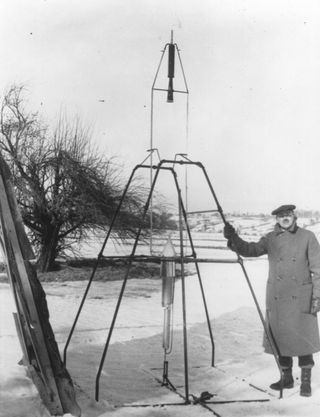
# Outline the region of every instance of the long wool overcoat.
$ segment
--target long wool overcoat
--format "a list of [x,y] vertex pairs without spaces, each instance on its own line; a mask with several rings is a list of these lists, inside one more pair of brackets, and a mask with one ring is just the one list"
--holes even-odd
[[[318,323],[316,314],[310,314],[312,296],[320,298],[320,246],[313,232],[299,227],[294,223],[289,230],[284,230],[277,224],[272,232],[263,237],[257,242],[247,242],[243,240],[236,234],[228,241],[228,246],[233,250],[246,257],[256,257],[267,254],[269,262],[269,272],[266,291],[266,321],[270,329],[281,356],[300,356],[314,353],[320,350]],[[264,337],[264,348],[267,353],[273,353],[266,337]]]

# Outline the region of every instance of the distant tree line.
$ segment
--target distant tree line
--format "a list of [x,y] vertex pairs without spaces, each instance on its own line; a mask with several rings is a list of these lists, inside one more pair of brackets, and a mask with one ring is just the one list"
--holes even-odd
[[[270,214],[263,213],[235,212],[231,212],[226,215],[230,215],[234,217],[242,217],[267,218],[265,219],[270,218],[273,216],[269,213]],[[320,219],[320,211],[318,210],[314,210],[300,209],[295,211],[298,217],[312,218],[316,219]]]
[[300,210],[296,210],[296,213],[298,217],[312,218],[316,220],[319,220],[320,218],[320,211],[316,210],[302,210],[298,209]]

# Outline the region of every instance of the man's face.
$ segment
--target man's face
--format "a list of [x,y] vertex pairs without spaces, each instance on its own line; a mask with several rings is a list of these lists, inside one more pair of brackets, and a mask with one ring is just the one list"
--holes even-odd
[[280,227],[284,229],[289,229],[292,225],[294,223],[294,219],[295,219],[293,211],[288,211],[280,213],[276,216],[276,220]]

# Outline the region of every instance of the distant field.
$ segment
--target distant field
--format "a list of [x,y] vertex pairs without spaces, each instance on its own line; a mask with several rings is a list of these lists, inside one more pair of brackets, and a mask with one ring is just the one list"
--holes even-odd
[[[226,240],[223,235],[223,222],[215,217],[210,224],[207,219],[203,219],[202,225],[198,222],[195,226],[194,221],[190,221],[190,229],[193,246],[198,256],[224,258],[235,257],[227,247]],[[234,225],[240,236],[249,241],[257,241],[264,235],[272,230],[274,226],[275,221],[271,216],[270,218],[255,216],[242,217],[229,215],[227,218],[230,223]],[[136,255],[142,255],[150,253],[150,241],[151,241],[153,253],[160,255],[169,237],[173,244],[177,253],[180,253],[180,239],[178,231],[166,230],[161,234],[155,232],[151,239],[140,241],[137,247]],[[81,257],[96,257],[100,250],[106,235],[101,234],[97,237],[93,237],[83,242],[75,248]],[[124,242],[117,242],[109,239],[104,252],[105,256],[113,256],[117,255],[122,256],[131,254],[134,240],[128,240]],[[301,227],[305,227],[314,232],[320,241],[320,222],[312,218],[299,218],[298,223]],[[186,231],[184,231],[184,250],[186,254],[191,254],[191,244]],[[206,222],[206,231],[200,231],[200,230]]]

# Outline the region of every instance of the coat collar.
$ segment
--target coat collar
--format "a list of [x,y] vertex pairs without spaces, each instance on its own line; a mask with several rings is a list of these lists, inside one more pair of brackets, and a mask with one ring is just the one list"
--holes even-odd
[[285,229],[281,228],[279,224],[277,222],[274,228],[274,230],[277,235],[281,234],[285,232],[296,233],[296,232],[298,228],[298,224],[297,226],[296,221],[294,221],[294,222],[289,229]]

